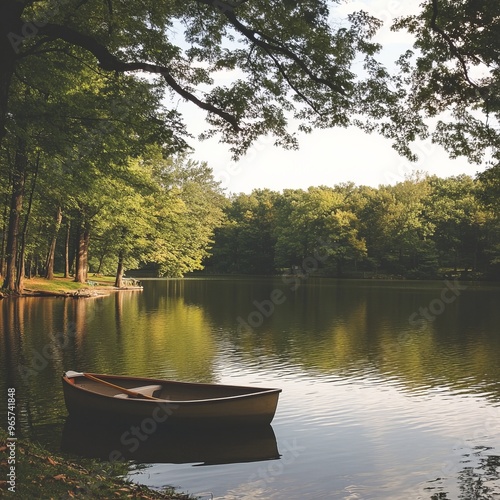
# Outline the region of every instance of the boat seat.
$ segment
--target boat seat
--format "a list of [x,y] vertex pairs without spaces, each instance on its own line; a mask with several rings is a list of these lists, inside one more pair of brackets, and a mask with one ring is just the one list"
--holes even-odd
[[[153,396],[154,392],[155,392],[162,389],[162,385],[147,385],[145,386],[141,386],[127,389],[141,394],[147,396]],[[120,393],[113,396],[116,398],[120,398],[125,399],[129,398],[129,395],[124,393]]]

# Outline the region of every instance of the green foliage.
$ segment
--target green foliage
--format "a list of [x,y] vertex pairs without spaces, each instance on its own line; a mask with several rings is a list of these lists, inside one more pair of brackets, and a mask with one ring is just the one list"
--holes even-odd
[[405,29],[415,36],[415,52],[409,51],[399,59],[400,71],[398,78],[399,85],[405,96],[407,108],[422,114],[422,118],[433,118],[436,125],[431,138],[446,149],[452,157],[465,156],[472,162],[479,163],[490,156],[497,162],[500,158],[500,101],[499,97],[500,79],[499,64],[500,6],[499,2],[481,2],[466,0],[425,0],[419,14],[399,19],[394,25],[394,30]]
[[204,268],[202,262],[207,255],[212,242],[214,229],[220,225],[223,217],[223,208],[226,202],[218,183],[213,179],[212,172],[205,163],[199,164],[181,156],[174,159],[162,160],[158,158],[153,163],[152,179],[156,185],[156,189],[149,198],[150,207],[156,220],[149,230],[149,247],[143,260],[154,262],[159,265],[161,275],[172,277],[180,277],[188,272]]
[[295,265],[299,266],[304,260],[318,253],[322,254],[324,260],[329,260],[330,267],[334,261],[339,267],[345,260],[355,260],[365,255],[366,249],[364,240],[358,237],[356,226],[357,218],[355,214],[345,206],[345,194],[330,187],[309,188],[308,192],[300,191],[293,192],[290,203],[284,203],[279,217],[281,224],[276,230],[277,239],[276,250],[276,262],[278,267],[289,267]]
[[208,265],[212,266],[215,271],[248,274],[272,274],[275,269],[274,256],[275,238],[273,233],[275,224],[274,209],[274,204],[277,197],[277,193],[267,190],[256,190],[250,195],[241,194],[233,198],[225,210],[225,223],[215,231],[215,239],[217,243],[213,250],[213,257],[208,261]]
[[[11,100],[11,111],[6,138],[2,141],[0,171],[4,193],[4,223],[8,221],[8,206],[16,155],[22,139],[28,157],[27,168],[21,174],[26,180],[22,216],[28,227],[26,251],[29,271],[41,272],[44,267],[49,245],[55,234],[55,214],[61,208],[66,223],[71,224],[70,258],[75,255],[77,230],[85,230],[90,243],[89,254],[90,270],[101,272],[115,271],[119,255],[127,268],[138,266],[140,262],[154,260],[165,274],[177,276],[200,267],[211,241],[211,235],[221,216],[221,192],[209,168],[191,161],[181,154],[187,148],[183,138],[185,133],[174,112],[164,112],[157,84],[126,75],[111,75],[98,70],[89,55],[75,47],[63,48],[54,41],[54,46],[42,57],[29,60],[35,64],[21,63],[10,87],[16,92]],[[34,178],[35,164],[38,176],[29,220],[26,196]],[[56,260],[59,270],[63,267],[64,240],[59,237]]]
[[489,273],[497,279],[500,279],[500,242],[498,236],[500,232],[500,165],[497,165],[478,175],[480,183],[477,190],[478,196],[483,204],[485,214],[483,226],[486,233],[485,240],[485,252],[489,255],[490,263]]
[[[431,137],[455,156],[463,155],[479,163],[489,152],[496,161],[500,160],[498,38],[500,22],[500,7],[493,2],[426,0],[419,14],[395,21],[394,29],[408,29],[415,37],[415,49],[400,56],[398,74],[392,76],[376,58],[381,47],[373,39],[382,22],[361,11],[332,22],[339,0],[261,1],[178,0],[129,2],[124,0],[69,2],[4,0],[0,5],[0,194],[4,200],[3,224],[9,222],[9,199],[22,179],[24,190],[17,190],[28,259],[38,271],[43,265],[59,224],[53,217],[62,211],[65,225],[71,224],[70,254],[89,252],[93,270],[111,270],[118,260],[131,268],[142,262],[154,262],[165,276],[177,276],[204,267],[217,229],[211,267],[228,272],[271,273],[315,258],[322,272],[341,275],[348,269],[429,277],[441,267],[489,272],[500,262],[498,242],[498,166],[491,169],[478,180],[415,177],[393,186],[376,189],[346,185],[287,191],[281,194],[264,190],[226,200],[206,164],[195,164],[186,155],[189,137],[176,106],[180,97],[205,111],[208,127],[201,137],[219,136],[238,159],[260,135],[274,136],[275,143],[289,149],[297,147],[296,130],[310,132],[317,128],[354,125],[390,137],[397,151],[413,160],[410,142],[429,134],[428,117],[437,123]],[[58,238],[57,261],[60,267],[64,241]],[[11,224],[4,232],[16,236],[21,232]],[[20,155],[27,161],[15,164]]]
[[498,189],[500,176],[494,170],[476,180],[466,176],[448,178],[426,177],[418,173],[393,186],[381,186],[377,189],[349,184],[339,185],[332,188],[323,186],[300,190],[286,190],[282,193],[257,190],[249,195],[242,194],[233,198],[226,212],[226,222],[217,230],[213,256],[209,263],[216,271],[255,274],[266,274],[299,270],[337,276],[366,276],[389,275],[420,279],[436,278],[444,274],[473,271],[488,276],[493,276],[500,261],[500,225],[497,213],[489,208],[485,200],[497,200],[493,195]]
[[[398,151],[411,156],[406,142],[412,139],[419,116],[399,103],[400,89],[395,88],[387,70],[376,58],[381,46],[373,40],[382,22],[362,11],[354,12],[343,18],[338,17],[336,9],[341,0],[310,0],[299,2],[281,1],[183,0],[130,2],[125,0],[70,2],[36,0],[20,4],[15,0],[5,0],[0,7],[0,17],[6,17],[0,35],[9,34],[10,47],[0,46],[0,89],[9,88],[11,78],[19,65],[42,64],[56,57],[78,86],[78,72],[72,68],[84,59],[90,71],[105,71],[111,79],[119,74],[136,81],[146,73],[157,97],[164,96],[169,109],[165,110],[160,121],[169,123],[162,130],[166,141],[179,147],[186,146],[179,136],[183,129],[176,103],[181,98],[204,110],[209,127],[201,136],[206,137],[218,136],[229,145],[234,157],[240,157],[260,135],[274,136],[276,144],[288,148],[297,148],[296,130],[310,131],[316,128],[356,125],[369,131],[376,130],[393,140]],[[88,97],[102,99],[105,108],[107,96],[98,83],[87,84]],[[7,95],[0,94],[0,131],[6,118]],[[135,88],[125,90],[136,101]],[[140,107],[133,110],[140,116]]]

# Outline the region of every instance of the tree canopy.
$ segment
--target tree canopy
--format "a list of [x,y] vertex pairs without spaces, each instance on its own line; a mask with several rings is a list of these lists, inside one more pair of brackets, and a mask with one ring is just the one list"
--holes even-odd
[[443,179],[436,176],[427,176],[417,173],[393,186],[383,185],[378,188],[348,184],[312,187],[307,190],[285,190],[281,193],[265,190],[256,190],[249,194],[235,195],[225,210],[227,218],[223,224],[215,230],[215,242],[206,266],[214,272],[252,274],[299,273],[343,277],[366,277],[433,278],[457,276],[498,278],[500,271],[500,240],[498,202],[495,194],[498,189],[498,173],[494,179],[490,170],[489,175],[473,179],[465,175]]
[[482,2],[474,0],[425,0],[419,14],[398,19],[393,26],[394,30],[405,29],[415,36],[414,50],[404,53],[399,60],[400,73],[398,77],[400,88],[405,89],[405,101],[408,107],[419,113],[422,119],[431,119],[437,124],[431,131],[432,139],[446,149],[452,157],[465,156],[471,161],[479,163],[490,157],[495,164],[500,160],[500,43],[500,4],[496,2]]
[[[61,2],[46,0],[4,0],[0,6],[0,128],[5,133],[12,82],[19,64],[26,60],[42,59],[56,52],[62,64],[67,64],[71,57],[92,57],[102,70],[117,74],[151,75],[158,90],[170,97],[173,109],[178,98],[189,101],[207,112],[208,127],[203,136],[220,135],[222,141],[228,143],[235,157],[240,156],[259,135],[274,135],[277,144],[287,147],[297,147],[296,138],[288,126],[292,117],[298,124],[298,129],[308,131],[316,127],[344,126],[355,124],[372,129],[384,121],[380,130],[397,141],[403,151],[409,132],[407,112],[398,106],[398,93],[391,89],[389,74],[375,58],[381,46],[371,40],[382,23],[364,12],[353,13],[346,19],[334,20],[336,1],[324,0],[291,1],[183,0],[129,2],[124,0],[92,0]],[[362,72],[354,72],[353,64],[363,61]]]
[[415,36],[414,50],[400,56],[398,72],[390,74],[377,58],[382,46],[372,40],[383,22],[361,10],[343,18],[338,15],[339,0],[278,1],[244,0],[181,0],[128,2],[124,0],[4,0],[0,5],[0,132],[3,137],[9,124],[13,84],[20,65],[43,61],[56,55],[60,64],[71,68],[73,58],[85,59],[87,64],[113,74],[149,76],[159,94],[168,98],[171,122],[163,124],[175,136],[181,118],[175,111],[178,99],[186,100],[206,111],[208,125],[203,137],[219,136],[238,158],[259,135],[273,135],[278,145],[291,148],[297,146],[295,130],[310,131],[317,127],[357,125],[368,131],[377,131],[392,139],[396,150],[410,158],[415,158],[409,144],[418,137],[427,137],[432,119],[438,119],[436,127],[431,129],[432,138],[446,148],[452,156],[465,155],[472,161],[480,161],[486,154],[498,159],[499,135],[499,62],[500,6],[493,2],[430,0],[422,1],[420,13],[396,20],[393,30],[407,30]]

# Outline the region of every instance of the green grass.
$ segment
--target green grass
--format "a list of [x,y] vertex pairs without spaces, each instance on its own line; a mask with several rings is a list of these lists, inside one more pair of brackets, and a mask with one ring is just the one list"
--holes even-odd
[[89,278],[90,280],[95,281],[99,283],[106,284],[114,284],[116,277],[114,276],[95,276],[91,274],[90,273]]
[[[73,282],[73,278],[65,278],[56,274],[53,280],[49,280],[40,277],[36,277],[29,279],[25,279],[24,286],[25,290],[58,293],[73,292],[81,289],[90,288],[87,284]],[[95,277],[89,276],[89,280],[97,282],[99,286],[112,286],[114,283],[115,277]]]
[[24,286],[26,290],[53,292],[69,292],[89,287],[88,285],[74,282],[71,278],[56,278],[52,280],[48,280],[44,278],[36,277],[24,280]]

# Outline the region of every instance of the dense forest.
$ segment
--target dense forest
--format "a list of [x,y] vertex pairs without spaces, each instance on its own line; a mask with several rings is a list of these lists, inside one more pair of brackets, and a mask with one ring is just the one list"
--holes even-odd
[[[128,159],[125,164],[106,173],[88,169],[71,172],[78,180],[70,185],[62,183],[56,164],[49,166],[42,163],[39,155],[37,164],[28,163],[25,178],[29,196],[20,215],[20,235],[16,277],[38,275],[50,277],[57,271],[84,281],[88,274],[113,273],[120,275],[127,269],[149,266],[160,276],[178,277],[195,270],[226,274],[291,274],[345,277],[392,277],[424,279],[452,276],[499,279],[500,275],[500,222],[497,192],[499,169],[493,168],[474,179],[465,175],[446,179],[416,173],[399,183],[376,188],[350,183],[279,192],[264,189],[254,190],[251,194],[225,195],[206,164],[195,163],[185,156],[166,159],[152,149],[148,158]],[[4,196],[2,242],[0,260],[4,273],[6,268],[6,234],[9,197]]]
[[[180,276],[206,266],[210,271],[232,273],[321,272],[336,276],[386,273],[397,276],[424,277],[458,271],[491,277],[498,276],[499,245],[498,218],[500,142],[499,55],[500,6],[493,2],[425,0],[416,15],[392,17],[392,30],[411,34],[415,43],[388,69],[379,56],[383,47],[374,38],[385,23],[379,18],[364,11],[340,12],[340,0],[268,1],[173,0],[168,2],[111,0],[106,1],[4,0],[0,4],[0,270],[2,286],[12,292],[22,292],[25,278],[37,273],[50,278],[56,269],[82,283],[93,273],[116,272],[118,286],[124,269],[151,262],[162,276]],[[480,165],[489,160],[487,171],[476,179],[415,178],[377,189],[347,185],[274,193],[265,190],[226,198],[207,165],[189,161],[190,134],[178,106],[179,99],[205,112],[206,127],[199,138],[217,137],[238,160],[260,136],[271,137],[277,147],[298,148],[297,132],[313,133],[314,129],[351,126],[386,137],[403,157],[414,161],[413,141],[430,138],[454,157],[463,156]]]
[[386,276],[422,279],[449,276],[498,278],[500,270],[500,222],[497,197],[498,186],[497,169],[491,169],[476,179],[464,175],[445,179],[416,174],[399,183],[375,188],[348,183],[330,187],[312,187],[307,190],[285,190],[281,193],[265,190],[234,196],[226,211],[226,221],[217,229],[212,257],[207,260],[207,268],[214,272],[253,274],[296,273],[304,275],[315,274],[340,277],[363,277]]

